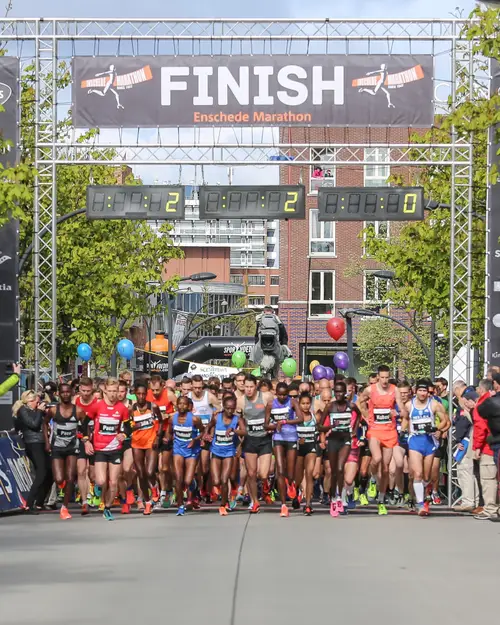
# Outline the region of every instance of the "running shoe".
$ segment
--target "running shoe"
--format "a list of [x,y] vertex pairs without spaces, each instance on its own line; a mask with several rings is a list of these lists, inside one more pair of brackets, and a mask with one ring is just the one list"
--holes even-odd
[[244,502],[245,497],[243,491],[243,490],[238,489],[238,493],[236,497],[236,501],[239,502]]
[[300,502],[298,498],[299,497],[295,497],[292,502],[292,506],[294,510],[300,509]]
[[82,505],[81,510],[81,515],[84,516],[88,515],[89,513],[89,507],[86,503]]
[[113,521],[114,519],[110,509],[108,508],[104,508],[103,514],[103,518],[108,521]]
[[368,506],[369,504],[368,497],[367,499],[366,494],[362,493],[361,493],[359,498],[360,506]]
[[256,514],[260,512],[260,504],[257,502],[253,503],[252,503],[248,509],[250,514]]
[[355,502],[359,501],[360,495],[359,488],[357,487],[354,488],[353,498]]
[[368,498],[373,500],[376,499],[377,495],[377,487],[376,482],[372,481],[371,480],[367,489],[367,494]]
[[333,500],[332,500],[330,504],[330,515],[333,517],[338,517],[339,513],[337,509],[337,501]]
[[67,520],[72,518],[71,513],[70,515],[69,511],[66,506],[61,506],[60,511],[60,518],[63,520]]
[[425,506],[424,504],[418,504],[418,502],[415,506],[418,516],[422,516],[423,517],[428,516],[428,511],[426,511]]
[[340,499],[341,498],[337,499],[336,506],[337,512],[340,514],[344,514],[345,512],[344,502]]
[[137,508],[139,511],[143,511],[144,509],[144,502],[142,500],[138,499],[136,503],[137,504]]
[[147,502],[145,505],[144,512],[143,510],[143,515],[151,515],[152,513],[152,504],[151,502]]
[[264,497],[264,502],[268,505],[272,505],[274,503],[272,497],[268,494],[267,493]]
[[378,506],[378,515],[387,515],[388,513],[386,506],[382,503],[379,503]]
[[431,495],[433,505],[441,505],[442,503],[442,501],[438,492],[434,491],[433,491]]
[[192,509],[195,510],[200,510],[201,508],[200,500],[196,497],[195,497],[192,502]]
[[304,509],[304,515],[309,516],[311,516],[313,512],[312,507],[308,505],[306,505]]
[[121,509],[121,514],[130,514],[131,509],[130,504],[126,503],[123,503]]
[[251,500],[250,495],[246,494],[248,495],[244,495],[243,500],[243,505],[251,505]]
[[287,508],[286,504],[282,504],[280,513],[280,517],[289,517],[290,513],[288,507]]
[[329,506],[331,502],[330,503],[330,498],[328,494],[327,493],[323,493],[323,496],[320,503],[325,506]]
[[135,503],[135,496],[134,492],[132,488],[128,488],[126,491],[126,503],[131,506],[132,505]]
[[211,503],[217,502],[220,498],[221,494],[219,489],[215,487],[214,487],[210,495]]
[[99,511],[104,511],[105,507],[104,502],[100,501],[102,502],[100,502],[98,507]]
[[219,515],[222,516],[228,516],[228,512],[225,506],[220,506],[219,509]]
[[352,510],[356,508],[356,502],[353,495],[348,495],[347,508],[348,510]]
[[387,503],[390,505],[394,506],[396,503],[396,496],[394,491],[392,490],[393,491],[388,491],[387,496]]
[[292,500],[296,498],[297,496],[297,490],[294,482],[288,483],[288,480],[287,482],[287,493],[288,497]]
[[428,500],[426,500],[423,505],[423,508],[427,516],[428,515],[430,514],[430,501]]
[[178,507],[177,511],[176,516],[184,516],[186,511],[184,505],[182,505]]
[[151,497],[152,501],[156,503],[157,502],[159,501],[160,495],[157,487],[153,487],[151,490]]
[[234,510],[236,508],[237,504],[236,498],[234,498],[232,497],[229,503],[229,506],[230,510]]

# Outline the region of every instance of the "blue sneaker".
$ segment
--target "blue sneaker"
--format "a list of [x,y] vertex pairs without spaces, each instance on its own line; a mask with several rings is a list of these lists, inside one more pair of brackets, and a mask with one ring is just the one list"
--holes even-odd
[[184,516],[185,514],[185,508],[183,504],[181,507],[180,505],[177,511],[176,516]]
[[108,521],[115,521],[110,509],[105,508],[103,512],[103,518]]
[[356,508],[356,502],[353,497],[353,495],[349,495],[348,498],[347,503],[347,507],[350,511],[351,510]]

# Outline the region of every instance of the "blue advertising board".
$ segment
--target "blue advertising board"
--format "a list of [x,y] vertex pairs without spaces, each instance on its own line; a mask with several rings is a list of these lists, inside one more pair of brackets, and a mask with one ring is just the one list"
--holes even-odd
[[32,482],[29,461],[26,456],[23,443],[19,436],[14,435],[12,436],[0,437],[0,512],[3,512],[20,508],[25,505],[25,500],[31,487]]

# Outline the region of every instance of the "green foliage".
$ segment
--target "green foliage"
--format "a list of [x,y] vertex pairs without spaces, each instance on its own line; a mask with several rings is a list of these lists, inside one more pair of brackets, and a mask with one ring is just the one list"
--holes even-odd
[[[369,255],[395,272],[395,279],[387,296],[396,306],[416,311],[421,317],[429,314],[438,320],[438,328],[446,334],[449,328],[451,215],[449,208],[440,208],[428,213],[424,221],[405,224],[390,241],[376,238],[370,228],[363,231],[366,238],[365,246]],[[485,213],[487,182],[487,155],[488,133],[493,124],[500,123],[500,95],[496,94],[489,99],[482,97],[477,83],[473,83],[474,99],[468,98],[470,77],[465,74],[457,76],[457,104],[447,116],[437,119],[435,127],[423,134],[414,134],[411,141],[415,144],[450,144],[452,132],[473,145],[472,218],[472,326],[473,344],[481,346],[484,328],[485,222],[481,218]],[[491,9],[484,11],[477,9],[471,15],[479,19],[478,23],[471,22],[464,33],[465,37],[475,40],[474,49],[476,55],[487,54],[500,58],[500,11]],[[423,187],[425,196],[441,204],[451,204],[451,166],[435,165],[414,170],[410,183]],[[465,222],[454,240],[457,249],[467,245],[468,229]],[[439,151],[429,147],[426,154],[428,160],[439,160]],[[400,176],[393,176],[391,181],[399,186],[407,182]],[[455,280],[467,281],[467,277],[464,271],[455,275]],[[490,182],[496,182],[497,172],[495,167],[491,173]],[[415,161],[423,156],[420,148],[413,156]]]
[[[420,344],[405,330],[389,320],[381,319],[366,319],[361,322],[357,335],[357,343],[360,357],[364,364],[360,369],[360,373],[366,376],[375,371],[379,365],[386,364],[396,371],[399,377],[414,380],[420,377],[430,377],[429,362]],[[438,373],[445,367],[448,360],[448,347],[443,343],[436,343],[436,372]],[[428,348],[430,348],[430,329],[428,325],[419,324],[414,328]]]
[[[153,314],[147,296],[171,290],[175,286],[176,280],[161,281],[163,263],[182,254],[179,248],[174,247],[169,236],[170,226],[166,224],[159,228],[159,236],[146,222],[124,221],[88,221],[84,214],[61,223],[57,230],[57,325],[58,359],[62,369],[66,370],[70,359],[75,357],[77,344],[87,341],[93,348],[93,359],[97,365],[106,365],[120,335],[119,328],[121,319],[126,319],[125,329],[143,314]],[[33,240],[33,212],[35,136],[34,131],[34,67],[28,67],[23,74],[21,84],[23,165],[28,171],[27,193],[18,200],[21,213],[21,255]],[[57,167],[57,215],[61,216],[86,206],[86,187],[90,184],[115,184],[120,170],[110,165],[87,165],[83,163]],[[33,320],[33,271],[30,266],[21,279],[21,305],[23,334],[25,338],[25,360],[29,361],[32,354]],[[104,157],[92,147],[99,130],[92,130],[79,137],[78,142],[88,146],[86,154],[90,159]],[[58,141],[63,142],[71,138],[72,122],[70,114],[58,123]],[[70,72],[63,62],[58,69],[57,83],[61,90],[70,84]],[[116,151],[109,149],[105,157],[116,157]],[[129,176],[127,184],[136,184],[140,182]],[[110,323],[113,316],[118,322],[114,325]],[[2,206],[2,196],[0,192],[0,211]]]

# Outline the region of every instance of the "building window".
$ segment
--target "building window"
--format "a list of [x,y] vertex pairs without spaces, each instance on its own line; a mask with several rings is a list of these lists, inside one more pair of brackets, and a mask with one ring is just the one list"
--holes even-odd
[[380,187],[389,186],[387,181],[390,175],[390,152],[388,148],[367,148],[365,151],[365,161],[372,162],[375,164],[371,165],[365,165],[364,170],[364,186],[371,187]]
[[365,271],[364,276],[364,303],[382,303],[386,301],[388,289],[388,281],[379,278],[374,275],[372,271]]
[[234,284],[243,284],[243,275],[241,274],[231,274],[230,277],[230,282]]
[[[365,222],[364,226],[365,230],[372,229],[376,237],[382,239],[389,240],[390,236],[390,222],[378,221],[371,222]],[[363,251],[364,256],[369,256],[366,250],[365,245]],[[364,234],[364,241],[366,241],[366,230]]]
[[335,271],[312,271],[310,275],[310,298],[309,314],[311,317],[316,316],[328,316],[334,313],[335,291]]
[[265,275],[256,275],[250,274],[252,275],[248,275],[248,285],[251,286],[265,286]]
[[265,297],[263,296],[248,296],[248,303],[249,307],[255,307],[264,306],[265,304]]
[[[321,186],[335,187],[335,166],[317,165],[312,165],[310,173],[310,193],[317,193],[318,188]],[[311,161],[335,161],[336,152],[335,149],[326,147],[324,148],[311,148]]]
[[319,211],[316,209],[311,209],[309,213],[310,227],[310,254],[321,256],[326,255],[331,256],[335,256],[335,222],[329,221],[320,222],[318,219],[318,215]]
[[270,299],[270,304],[273,306],[278,307],[279,303],[279,296],[271,296]]
[[270,278],[270,285],[273,286],[279,286],[280,282],[280,276],[278,275],[271,275]]

